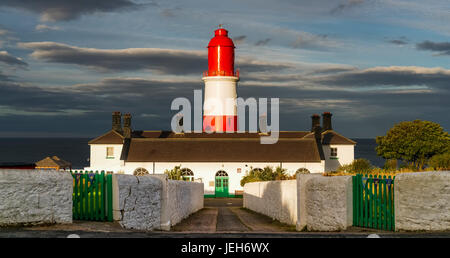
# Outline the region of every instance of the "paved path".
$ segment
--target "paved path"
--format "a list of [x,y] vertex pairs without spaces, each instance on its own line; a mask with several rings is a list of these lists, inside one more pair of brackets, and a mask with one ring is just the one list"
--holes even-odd
[[295,226],[286,225],[275,221],[270,218],[247,210],[242,208],[242,199],[238,198],[220,198],[212,199],[206,198],[204,204],[204,208],[173,227],[171,231],[180,232],[191,232],[226,233],[262,232],[289,232],[294,230]]

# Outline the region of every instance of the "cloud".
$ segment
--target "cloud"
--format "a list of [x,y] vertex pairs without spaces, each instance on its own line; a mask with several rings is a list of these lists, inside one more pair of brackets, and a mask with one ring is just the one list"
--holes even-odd
[[33,50],[32,57],[38,60],[57,63],[74,64],[106,71],[131,71],[147,69],[156,71],[165,74],[182,74],[197,73],[205,69],[206,61],[206,55],[201,51],[173,50],[169,49],[147,48],[109,49],[82,48],[54,42],[33,42],[29,43],[18,43],[20,47],[31,49]]
[[409,40],[406,37],[402,36],[396,39],[385,40],[387,41],[387,42],[392,44],[399,45],[404,45],[409,44]]
[[242,44],[245,40],[247,36],[243,35],[240,36],[234,37],[232,38],[234,39],[232,39],[235,44]]
[[22,68],[27,66],[29,65],[20,58],[10,55],[7,51],[0,51],[0,62],[13,66],[22,67]]
[[[203,51],[163,49],[155,48],[106,49],[82,48],[53,42],[30,42],[26,43],[19,43],[17,46],[33,50],[32,57],[38,60],[49,62],[69,64],[74,64],[107,72],[116,71],[124,71],[151,70],[163,74],[173,74],[177,75],[196,74],[207,69],[207,53]],[[279,70],[290,67],[288,65],[274,62],[266,62],[243,57],[239,60],[238,65],[247,72],[273,70]]]
[[364,0],[348,0],[344,2],[346,3],[342,3],[337,6],[330,11],[331,14],[334,14],[343,12],[345,10],[355,7],[364,3]]
[[397,45],[404,45],[408,44],[408,42],[403,40],[397,39],[393,39],[395,40],[390,40],[387,42]]
[[52,26],[44,24],[38,24],[37,26],[36,24],[35,30],[37,31],[41,31],[56,30],[56,31],[61,30],[61,28],[57,26]]
[[[94,82],[64,86],[34,86],[29,83],[0,80],[0,122],[7,122],[0,131],[14,131],[14,128],[26,128],[33,133],[44,129],[25,124],[34,122],[40,125],[45,122],[49,130],[77,134],[82,132],[94,134],[100,134],[110,128],[111,111],[131,112],[133,116],[133,127],[138,130],[152,130],[170,129],[170,119],[177,112],[169,110],[172,100],[178,97],[186,97],[192,101],[194,89],[202,89],[203,85],[200,79],[181,78],[163,79],[113,77]],[[266,85],[250,82],[238,87],[238,96],[244,98],[253,97],[280,98],[280,121],[282,130],[308,130],[310,126],[310,114],[328,111],[333,112],[333,123],[338,131],[348,136],[361,135],[367,136],[381,134],[395,122],[400,120],[425,119],[442,123],[449,126],[448,121],[442,120],[450,110],[446,104],[447,100],[450,95],[448,91],[437,91],[433,90],[424,92],[409,90],[350,91],[345,89],[345,83],[349,82],[356,87],[367,87],[366,83],[373,85],[373,78],[365,79],[354,75],[359,73],[369,75],[374,72],[382,72],[384,76],[396,70],[391,67],[376,67],[376,68],[326,74],[318,76],[304,76],[292,79],[291,84],[283,86],[274,78]],[[422,76],[442,73],[443,77],[448,71],[437,72],[439,69],[402,67],[397,71],[408,70],[410,75],[413,71]],[[326,82],[329,89],[323,91],[319,86]],[[391,83],[406,84],[402,81],[389,79]],[[316,83],[311,88],[301,86],[311,83]],[[80,129],[77,124],[88,125]],[[359,78],[359,83],[354,82]]]
[[10,32],[7,30],[1,27],[1,24],[0,26],[0,36],[4,36],[9,34]]
[[0,3],[0,7],[2,6],[23,9],[37,13],[41,15],[41,21],[66,21],[76,19],[82,15],[95,13],[96,12],[109,12],[134,8],[138,7],[139,5],[130,0],[98,0],[94,1],[90,0],[65,1],[55,0],[41,0],[37,1],[21,0],[2,0]]
[[328,50],[328,49],[336,47],[336,43],[329,40],[327,35],[321,34],[317,35],[304,32],[302,32],[291,45],[294,48],[304,49],[315,50]]
[[268,38],[265,38],[267,39],[257,41],[255,44],[255,46],[263,46],[267,45],[270,40],[272,39]]
[[428,41],[429,40],[416,44],[416,48],[420,50],[424,50],[429,51],[438,52],[438,55],[450,55],[450,42],[436,42]]
[[319,76],[311,78],[313,82],[325,85],[331,85],[340,87],[355,88],[362,88],[383,89],[383,86],[425,86],[431,88],[443,90],[449,90],[450,70],[438,67],[434,68],[419,67],[413,66],[391,66],[389,67],[376,67],[367,69],[345,72],[323,76]]

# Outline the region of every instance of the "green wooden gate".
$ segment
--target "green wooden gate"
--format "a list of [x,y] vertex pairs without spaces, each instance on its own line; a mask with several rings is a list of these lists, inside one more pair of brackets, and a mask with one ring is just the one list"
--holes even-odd
[[71,171],[73,178],[73,219],[78,220],[109,221],[113,221],[112,206],[112,174],[107,174],[103,171],[99,172],[87,171]]
[[353,177],[353,225],[359,227],[371,228],[394,231],[395,229],[394,204],[394,183],[395,175],[393,178],[384,176],[363,175],[359,174],[354,176]]
[[216,176],[215,179],[215,197],[227,197],[229,196],[228,189],[228,179],[230,178],[223,176]]

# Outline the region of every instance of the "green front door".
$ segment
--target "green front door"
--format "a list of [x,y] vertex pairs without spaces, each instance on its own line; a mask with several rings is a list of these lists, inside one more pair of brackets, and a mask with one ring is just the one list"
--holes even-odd
[[228,197],[228,177],[226,176],[216,176],[215,179],[215,197]]

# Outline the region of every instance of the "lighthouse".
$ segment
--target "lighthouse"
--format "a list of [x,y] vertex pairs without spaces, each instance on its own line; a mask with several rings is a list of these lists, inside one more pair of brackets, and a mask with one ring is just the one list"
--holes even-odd
[[202,79],[205,84],[205,90],[203,112],[203,132],[237,132],[237,116],[236,97],[237,99],[236,87],[239,80],[239,72],[234,70],[234,51],[235,47],[233,42],[228,36],[228,31],[223,28],[219,24],[219,29],[215,30],[215,34],[208,44],[208,70],[203,73]]

